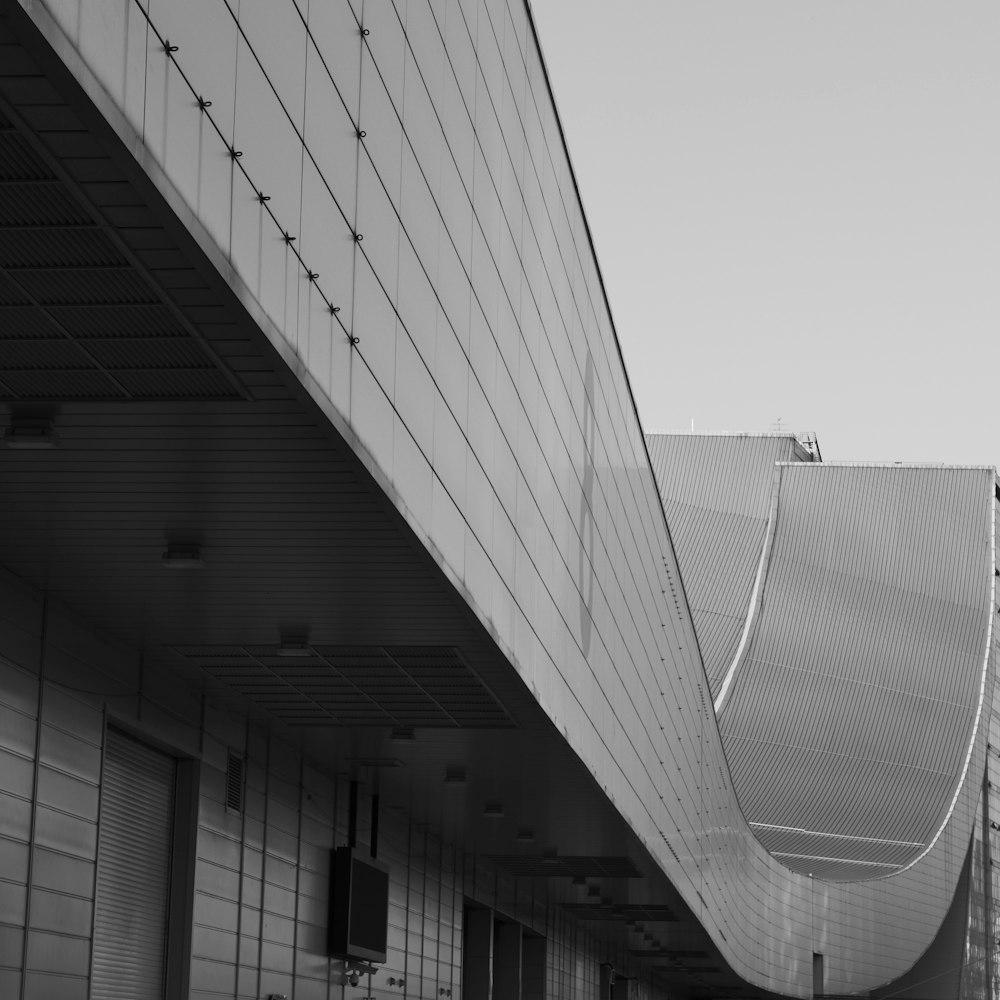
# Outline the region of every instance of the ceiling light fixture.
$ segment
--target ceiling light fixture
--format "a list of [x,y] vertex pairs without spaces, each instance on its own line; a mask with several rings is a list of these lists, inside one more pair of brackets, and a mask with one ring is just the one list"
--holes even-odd
[[205,564],[198,545],[187,545],[168,545],[167,549],[162,556],[162,564],[166,569],[183,570],[202,569]]
[[306,658],[314,655],[311,647],[306,639],[300,638],[284,638],[275,650],[277,657],[300,658]]
[[3,439],[6,447],[14,449],[50,449],[57,446],[58,439],[52,418],[45,416],[23,416],[12,414],[10,423],[4,432]]

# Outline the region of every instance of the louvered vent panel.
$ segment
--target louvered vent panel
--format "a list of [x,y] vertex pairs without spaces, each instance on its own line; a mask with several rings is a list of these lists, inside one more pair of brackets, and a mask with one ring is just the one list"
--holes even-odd
[[114,730],[108,730],[99,819],[98,879],[94,931],[91,997],[95,1000],[162,1000],[166,942],[175,762],[170,758]]
[[237,814],[243,813],[245,771],[244,757],[230,750],[227,760],[226,781],[226,806],[227,810]]
[[15,306],[20,307],[31,306],[30,300],[18,287],[0,271],[0,307],[5,307]]
[[84,267],[126,265],[125,258],[104,233],[95,226],[82,226],[78,228],[54,229],[22,229],[0,230],[0,266],[17,268],[34,267]]
[[[11,126],[0,133],[0,399],[8,401],[138,399],[238,399],[242,392],[193,333],[193,320],[168,307],[156,275],[176,284],[176,271],[148,272],[136,265],[110,224],[108,214],[114,206],[142,206],[142,198],[123,178],[82,187],[101,204],[99,213],[74,186],[61,180],[54,165]],[[67,120],[64,107],[32,108],[46,120]],[[90,354],[64,346],[90,337],[102,340]],[[24,345],[37,339],[63,343],[49,352]],[[95,149],[94,163],[115,173],[110,160],[103,164]],[[186,282],[198,281],[195,271],[182,268]],[[105,346],[112,337],[121,341],[117,348]],[[101,367],[122,373],[108,378]]]
[[117,337],[162,338],[187,337],[187,333],[176,317],[165,305],[159,303],[142,305],[94,306],[83,308],[63,308],[56,306],[50,307],[51,314],[70,335],[77,338],[106,338]]
[[31,371],[42,373],[50,370],[67,371],[92,369],[92,364],[84,354],[71,341],[64,339],[33,339],[17,341],[9,340],[3,345],[2,352],[6,370]]
[[9,125],[3,125],[0,134],[0,182],[11,181],[43,180],[51,178],[52,174],[39,159],[24,136],[17,132]]
[[4,288],[0,282],[0,340],[49,339],[65,339],[63,335],[45,313],[33,306],[24,304],[7,304],[4,300]]
[[207,370],[206,359],[198,344],[189,338],[133,338],[97,339],[87,339],[86,349],[101,365],[113,370],[152,370],[169,368],[181,370]]
[[65,268],[22,269],[12,273],[20,287],[40,305],[117,305],[156,304],[157,298],[145,279],[135,270],[128,268]]
[[16,225],[41,227],[48,226],[85,225],[93,222],[92,218],[77,204],[65,188],[57,182],[49,181],[19,182],[20,183],[0,182],[0,218],[7,227]]

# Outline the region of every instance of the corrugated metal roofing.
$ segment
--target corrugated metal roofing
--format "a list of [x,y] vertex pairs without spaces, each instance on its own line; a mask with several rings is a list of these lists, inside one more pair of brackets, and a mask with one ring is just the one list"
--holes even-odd
[[[678,557],[741,806],[763,844],[791,868],[827,878],[870,878],[898,871],[923,851],[942,823],[964,764],[980,691],[990,612],[993,472],[984,468],[801,464],[802,453],[790,436],[710,435],[651,435],[648,445]],[[761,591],[751,608],[754,584],[762,567]],[[749,617],[746,647],[739,648]]]
[[912,861],[934,837],[944,818],[964,766],[978,706],[991,617],[993,474],[988,469],[782,465],[775,532],[763,587],[763,599],[719,720],[741,806],[764,844],[791,867],[827,878],[858,878],[891,871]]

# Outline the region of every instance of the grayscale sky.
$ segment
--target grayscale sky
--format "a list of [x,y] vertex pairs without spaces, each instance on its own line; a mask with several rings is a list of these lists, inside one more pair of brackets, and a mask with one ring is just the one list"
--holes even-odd
[[1000,463],[997,395],[1000,348],[1000,2],[985,0],[530,0],[644,429],[648,430],[771,430],[816,431],[825,459]]

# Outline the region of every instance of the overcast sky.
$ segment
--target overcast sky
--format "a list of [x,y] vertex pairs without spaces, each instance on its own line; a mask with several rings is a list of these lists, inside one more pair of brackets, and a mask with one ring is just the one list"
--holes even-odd
[[918,461],[991,464],[1000,462],[998,387],[1000,340],[1000,2],[981,0],[530,0],[637,403],[646,430],[768,430],[815,431],[826,460]]

